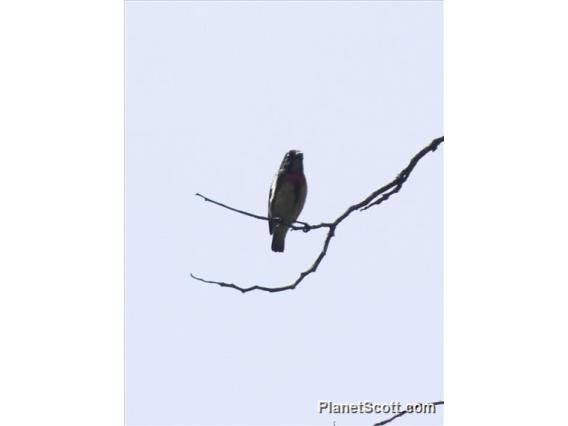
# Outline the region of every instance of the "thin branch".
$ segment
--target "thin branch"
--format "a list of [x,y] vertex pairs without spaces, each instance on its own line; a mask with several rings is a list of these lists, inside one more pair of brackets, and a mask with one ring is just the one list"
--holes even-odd
[[[256,290],[264,291],[272,293],[295,289],[308,275],[315,272],[326,254],[331,240],[335,235],[335,230],[340,223],[355,211],[363,211],[369,208],[380,204],[394,194],[398,193],[410,175],[417,164],[427,153],[435,151],[444,140],[443,136],[433,140],[430,144],[425,147],[414,156],[406,167],[397,176],[394,180],[373,192],[363,200],[349,207],[345,212],[332,222],[323,222],[317,225],[311,225],[305,222],[301,222],[297,221],[292,224],[283,223],[293,230],[301,230],[305,232],[321,228],[328,228],[328,232],[323,245],[321,252],[310,267],[304,271],[300,273],[298,278],[291,284],[275,287],[271,287],[255,285],[244,287],[236,284],[219,281],[208,280],[199,277],[193,274],[189,275],[194,279],[209,284],[213,284],[238,290],[244,293]],[[206,197],[198,193],[196,195],[207,201],[235,212],[258,219],[268,221],[273,220],[278,221],[278,219],[271,219],[265,216],[258,215],[234,208]]]
[[214,204],[225,208],[235,212],[240,213],[244,215],[258,219],[263,220],[269,221],[270,219],[267,217],[251,213],[238,209],[229,206],[219,202],[213,200],[199,193],[196,193],[195,195],[202,198],[204,201],[213,203]]
[[[391,422],[397,418],[398,418],[408,413],[409,412],[405,410],[387,419],[374,424],[373,426],[382,426]],[[434,406],[443,405],[444,405],[444,401],[437,401],[437,402],[429,403]]]
[[205,283],[214,284],[224,287],[232,288],[240,291],[243,293],[249,292],[255,290],[259,290],[273,293],[278,292],[295,289],[300,282],[303,281],[306,276],[316,271],[319,265],[326,254],[331,238],[334,236],[335,224],[330,230],[325,240],[323,249],[310,268],[300,274],[298,278],[291,284],[278,287],[268,287],[256,285],[248,287],[244,287],[231,283],[208,280],[198,277],[191,273],[190,276],[194,279]]
[[305,222],[299,221],[295,221],[291,223],[285,222],[278,218],[270,218],[266,216],[259,215],[235,208],[219,202],[209,198],[199,193],[194,194],[204,200],[204,201],[209,202],[232,211],[254,218],[267,221],[271,221],[287,225],[290,229],[295,230],[301,230],[305,232],[325,227],[329,228],[333,224],[329,223],[323,223],[316,225],[311,225]]
[[[439,145],[445,140],[443,136],[433,140],[429,145],[424,148],[412,158],[408,166],[400,172],[396,179],[375,192],[367,198],[374,198],[384,193],[383,196],[372,203],[361,208],[362,211],[379,204],[388,199],[392,195],[400,191],[403,185],[406,181],[417,164],[427,153],[436,151]],[[391,192],[385,193],[388,189],[395,187]]]

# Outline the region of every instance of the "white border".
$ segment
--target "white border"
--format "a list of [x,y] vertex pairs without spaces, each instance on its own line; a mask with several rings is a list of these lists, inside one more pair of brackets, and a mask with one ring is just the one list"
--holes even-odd
[[520,2],[516,1],[468,2],[447,1],[445,5],[445,252],[446,275],[445,286],[446,393],[445,416],[448,425],[551,425],[566,423],[567,343],[567,226],[567,203],[568,85],[566,8],[562,2]]
[[[0,145],[0,332],[0,425],[121,425],[123,420],[123,3],[116,1],[29,1],[4,3],[0,15]],[[565,6],[563,2],[447,2],[446,8],[446,376],[445,409],[447,425],[514,424],[563,424],[565,419],[568,350],[566,344],[567,229],[566,152],[568,120]]]
[[0,13],[0,144],[0,228],[0,328],[0,425],[123,425],[123,193],[123,3],[115,0],[79,1],[3,1]]

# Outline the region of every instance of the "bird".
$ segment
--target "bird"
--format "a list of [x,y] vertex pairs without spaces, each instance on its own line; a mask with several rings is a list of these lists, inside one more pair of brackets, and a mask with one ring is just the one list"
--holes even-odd
[[268,209],[268,219],[278,219],[284,223],[277,222],[273,220],[269,220],[269,233],[273,235],[271,249],[275,252],[284,252],[286,234],[290,228],[283,223],[290,224],[297,220],[304,206],[307,194],[307,184],[303,169],[303,153],[298,150],[291,150],[286,153],[274,178],[269,192]]

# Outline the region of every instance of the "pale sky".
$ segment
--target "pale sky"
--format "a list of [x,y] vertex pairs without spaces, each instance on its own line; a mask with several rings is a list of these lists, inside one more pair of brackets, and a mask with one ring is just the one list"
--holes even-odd
[[[267,224],[206,203],[194,196],[195,191],[238,208],[265,215],[270,182],[286,150],[302,149],[309,193],[300,220],[316,223],[331,220],[397,175],[417,151],[442,134],[442,2],[142,2],[126,1],[126,423],[130,425],[332,425],[371,425],[388,415],[322,415],[317,413],[317,401],[428,402],[443,399],[442,148],[420,162],[401,192],[378,207],[350,216],[339,228],[318,271],[289,293],[244,293],[192,281],[188,274],[243,284],[282,285],[291,282],[314,261],[321,248],[326,230],[288,234],[284,254],[272,253]],[[391,424],[442,424],[441,408],[438,415],[404,416]]]

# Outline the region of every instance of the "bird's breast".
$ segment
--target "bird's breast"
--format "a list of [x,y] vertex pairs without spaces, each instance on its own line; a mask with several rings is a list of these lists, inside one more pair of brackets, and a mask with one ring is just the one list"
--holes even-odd
[[287,221],[292,221],[296,220],[303,207],[305,201],[307,190],[306,182],[304,176],[301,174],[295,174],[295,176],[288,176],[284,177],[281,188],[280,187],[272,207],[272,217],[279,217]]
[[289,173],[284,177],[284,181],[294,186],[299,185],[303,185],[307,182],[303,173]]

